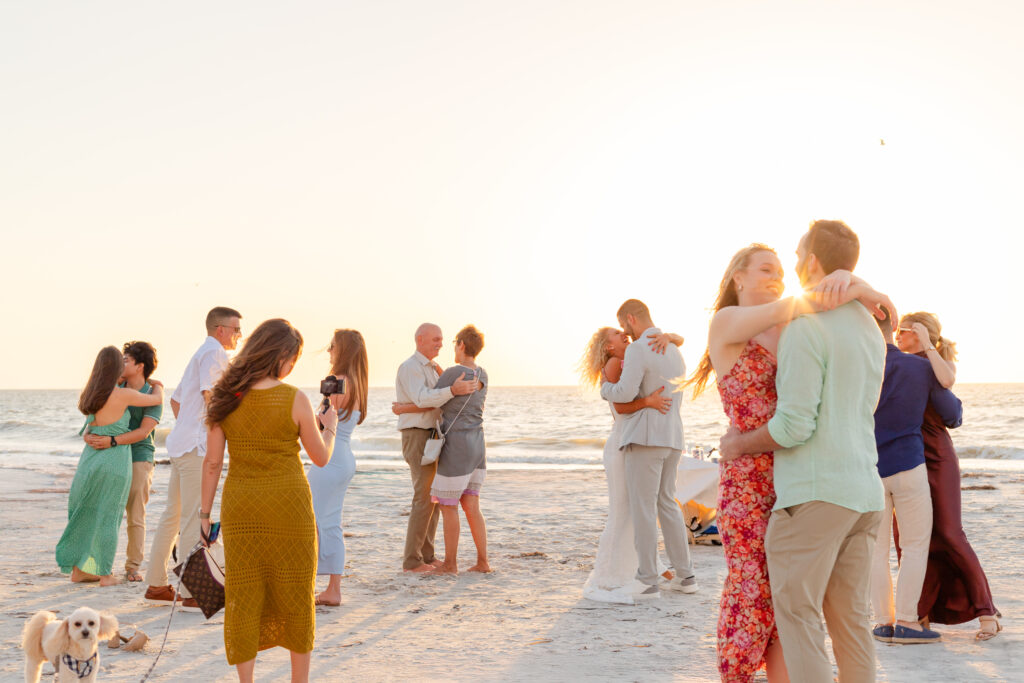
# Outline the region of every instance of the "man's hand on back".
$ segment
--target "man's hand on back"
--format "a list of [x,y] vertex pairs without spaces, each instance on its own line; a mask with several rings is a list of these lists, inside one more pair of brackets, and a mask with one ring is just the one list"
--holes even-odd
[[740,434],[739,430],[732,426],[730,426],[726,434],[721,437],[719,446],[720,458],[721,462],[729,462],[739,457],[744,454],[739,450],[739,438]]
[[472,394],[476,390],[481,383],[476,380],[465,380],[465,373],[463,372],[457,380],[452,384],[451,389],[453,396]]

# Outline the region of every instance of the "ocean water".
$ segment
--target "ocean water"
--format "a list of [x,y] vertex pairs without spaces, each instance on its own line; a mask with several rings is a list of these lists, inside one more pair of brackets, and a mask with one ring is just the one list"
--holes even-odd
[[[489,467],[498,468],[600,468],[601,452],[612,421],[607,404],[593,391],[574,387],[491,387],[484,416]],[[0,391],[0,467],[24,468],[51,473],[72,472],[83,445],[77,434],[85,419],[76,410],[78,393],[72,390]],[[988,467],[999,469],[1024,469],[1024,441],[1019,434],[1024,425],[1024,384],[962,384],[955,389],[964,404],[964,425],[951,433],[961,459],[985,460]],[[396,416],[389,411],[394,389],[383,387],[370,389],[367,419],[354,431],[353,448],[361,465],[398,466],[403,464]],[[716,392],[710,391],[696,401],[684,399],[683,416],[688,449],[698,445],[709,450],[728,426]],[[157,460],[166,457],[162,445],[173,424],[171,409],[165,405],[165,418],[157,430]],[[320,399],[311,388],[305,391],[315,403]]]

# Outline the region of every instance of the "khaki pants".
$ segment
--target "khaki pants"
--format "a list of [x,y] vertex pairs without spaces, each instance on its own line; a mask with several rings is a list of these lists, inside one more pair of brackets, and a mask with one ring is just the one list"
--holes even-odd
[[875,682],[876,666],[874,644],[870,629],[868,602],[870,569],[875,538],[882,512],[861,513],[823,501],[813,501],[772,512],[766,535],[766,552],[777,627],[790,680],[811,683],[830,683],[834,678],[825,647],[825,634],[820,620],[823,611],[832,643],[841,683]]
[[[177,540],[179,561],[183,560],[200,538],[200,527],[198,515],[200,502],[203,458],[197,456],[197,449],[171,460],[171,472],[168,484],[167,505],[155,529],[148,570],[145,579],[147,585],[157,587],[169,585],[167,563],[171,555],[171,550]],[[186,597],[191,596],[182,584],[180,594]]]
[[[892,624],[896,620],[914,622],[918,620],[917,608],[926,573],[932,527],[932,501],[926,466],[922,464],[914,468],[882,479],[885,492],[885,508],[879,527],[875,544],[871,577],[871,597],[875,620],[884,624]],[[901,554],[894,604],[891,572],[889,563],[893,510],[899,522]]]
[[403,569],[412,569],[435,560],[434,540],[440,514],[438,506],[431,501],[430,490],[437,467],[437,462],[425,466],[420,464],[424,449],[430,430],[417,428],[401,429],[403,456],[409,466],[413,485],[413,498],[409,517],[403,561]]
[[128,540],[126,554],[125,572],[133,572],[138,570],[143,560],[146,531],[146,508],[150,495],[154,465],[152,461],[132,462],[132,477],[128,500],[126,506],[126,527]]
[[693,575],[688,545],[688,537],[680,509],[675,499],[676,476],[682,451],[664,447],[654,447],[629,444],[624,451],[625,478],[634,530],[634,543],[638,558],[637,579],[646,585],[657,585],[659,580],[658,559],[658,523],[660,522],[667,555],[676,574],[683,579]]

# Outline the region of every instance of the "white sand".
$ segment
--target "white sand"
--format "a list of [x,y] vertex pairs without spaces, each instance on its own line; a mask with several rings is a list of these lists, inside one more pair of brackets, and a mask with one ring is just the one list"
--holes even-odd
[[[492,470],[481,502],[489,527],[491,575],[425,579],[398,572],[410,490],[407,472],[400,470],[358,471],[346,500],[348,562],[352,574],[343,582],[344,606],[318,609],[312,680],[540,680],[593,679],[663,681],[716,681],[714,636],[724,563],[720,548],[696,547],[695,564],[703,591],[695,595],[667,595],[659,602],[637,607],[600,605],[581,599],[581,588],[590,569],[603,523],[606,496],[602,471]],[[149,667],[162,636],[169,608],[147,606],[142,600],[143,584],[124,584],[109,588],[71,584],[55,567],[53,548],[63,528],[70,475],[55,478],[23,470],[5,469],[0,472],[0,502],[3,551],[0,555],[0,602],[5,618],[0,626],[0,680],[20,679],[24,660],[18,647],[23,621],[38,609],[50,609],[65,615],[80,604],[113,611],[124,624],[136,624],[154,639],[141,654],[102,649],[101,679],[137,681]],[[967,467],[964,485],[991,484],[996,490],[964,491],[965,527],[985,567],[1007,631],[986,644],[973,641],[976,624],[940,628],[944,641],[938,645],[878,646],[879,681],[1023,680],[1014,656],[1024,656],[1021,635],[1013,620],[1021,601],[1021,510],[1024,505],[1024,474],[984,474]],[[166,650],[151,680],[235,680],[224,658],[221,613],[208,622],[200,614],[176,613]],[[259,654],[257,680],[285,680],[288,672],[288,652],[277,648]],[[152,522],[162,511],[169,468],[158,465],[149,513]],[[474,560],[472,541],[463,522],[461,565],[468,568]],[[115,568],[123,567],[123,543]]]

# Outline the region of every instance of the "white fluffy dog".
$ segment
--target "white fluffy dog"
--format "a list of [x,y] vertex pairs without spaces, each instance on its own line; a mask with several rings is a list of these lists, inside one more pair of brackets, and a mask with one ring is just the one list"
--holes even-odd
[[99,666],[98,645],[100,641],[108,639],[117,633],[118,625],[116,617],[106,612],[101,613],[87,607],[80,607],[64,620],[58,620],[53,612],[41,611],[32,616],[24,627],[22,643],[26,658],[25,669],[25,683],[35,683],[39,681],[44,663],[48,661],[52,663],[57,673],[57,680],[61,683],[91,683],[96,681]]

